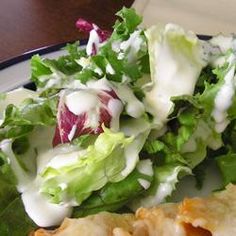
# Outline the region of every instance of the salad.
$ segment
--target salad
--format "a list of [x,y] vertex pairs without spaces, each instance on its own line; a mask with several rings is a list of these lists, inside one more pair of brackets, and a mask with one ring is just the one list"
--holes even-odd
[[236,40],[233,36],[227,37],[219,35],[207,40],[200,40],[192,31],[186,31],[176,24],[156,25],[144,30],[139,26],[142,20],[133,9],[124,8],[116,14],[119,18],[115,23],[112,33],[102,30],[96,25],[80,19],[75,23],[78,28],[90,36],[86,47],[81,47],[78,42],[66,46],[68,54],[57,59],[46,59],[36,55],[31,58],[31,79],[37,87],[36,92],[22,88],[1,95],[0,100],[1,121],[0,132],[0,235],[26,235],[32,230],[38,227],[51,227],[59,225],[65,217],[80,217],[103,211],[117,212],[130,210],[134,211],[141,206],[150,207],[169,200],[178,183],[186,175],[195,175],[197,187],[202,187],[208,164],[215,161],[220,171],[224,188],[228,183],[236,181],[236,145],[235,141],[236,133],[236,78],[235,74],[236,56]]

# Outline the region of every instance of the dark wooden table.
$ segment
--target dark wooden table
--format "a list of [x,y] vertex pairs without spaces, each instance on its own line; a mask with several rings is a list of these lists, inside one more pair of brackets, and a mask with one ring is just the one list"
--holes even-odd
[[93,22],[105,29],[110,29],[115,20],[115,13],[124,6],[130,7],[133,1],[134,0],[0,0],[0,62],[19,55],[30,50],[31,50],[45,46],[52,45],[84,38],[75,27],[75,23],[78,18],[81,17]]

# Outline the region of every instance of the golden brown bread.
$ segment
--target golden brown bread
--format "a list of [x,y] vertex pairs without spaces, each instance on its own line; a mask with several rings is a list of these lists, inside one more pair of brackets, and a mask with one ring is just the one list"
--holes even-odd
[[[133,214],[119,214],[104,212],[97,214],[78,219],[72,219],[66,218],[58,229],[50,231],[42,229],[40,229],[35,232],[34,236],[54,236],[79,235],[87,236],[92,235],[114,235],[113,232],[116,228],[120,228],[124,230],[122,231],[132,232],[132,226],[135,218]],[[124,233],[119,235],[125,235]],[[117,236],[120,234],[116,234]]]
[[37,230],[33,236],[91,236],[95,235],[102,236],[232,236],[236,235],[236,185],[229,184],[224,191],[213,194],[211,196],[204,198],[188,198],[180,203],[174,203],[162,204],[156,207],[148,209],[144,208],[138,209],[135,214],[117,214],[104,212],[83,218],[77,219],[65,219],[61,226],[57,229],[53,231],[49,231],[42,229]]

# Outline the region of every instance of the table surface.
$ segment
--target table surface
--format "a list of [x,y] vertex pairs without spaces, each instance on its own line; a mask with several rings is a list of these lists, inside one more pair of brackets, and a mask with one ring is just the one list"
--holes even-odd
[[42,47],[76,40],[85,38],[86,36],[79,33],[75,27],[75,23],[78,18],[84,18],[95,23],[104,29],[110,30],[116,19],[115,14],[123,6],[130,7],[134,0],[52,0],[1,0],[0,5],[0,62],[19,55],[28,51]]

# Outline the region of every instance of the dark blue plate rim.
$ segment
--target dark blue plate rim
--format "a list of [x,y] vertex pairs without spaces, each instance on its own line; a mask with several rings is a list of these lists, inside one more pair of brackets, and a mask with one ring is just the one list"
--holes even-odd
[[[53,45],[47,46],[46,46],[28,51],[22,54],[3,61],[0,64],[0,70],[4,69],[15,64],[22,62],[26,60],[29,60],[33,55],[37,54],[41,55],[57,51],[61,49],[67,45],[69,43],[73,43],[72,41],[70,42],[66,42]],[[82,45],[86,45],[88,40],[87,39],[85,40],[79,40],[81,46]]]
[[[54,44],[56,45],[47,46],[43,47],[28,51],[22,54],[12,58],[6,60],[1,62],[0,65],[0,70],[4,69],[8,67],[23,61],[30,59],[34,54],[38,54],[41,55],[57,51],[61,49],[67,45],[65,44],[72,43],[74,42],[63,42],[65,43]],[[208,35],[198,35],[199,39],[204,40],[208,40],[212,37]],[[80,40],[80,45],[86,45],[88,40],[87,39],[85,40]]]

